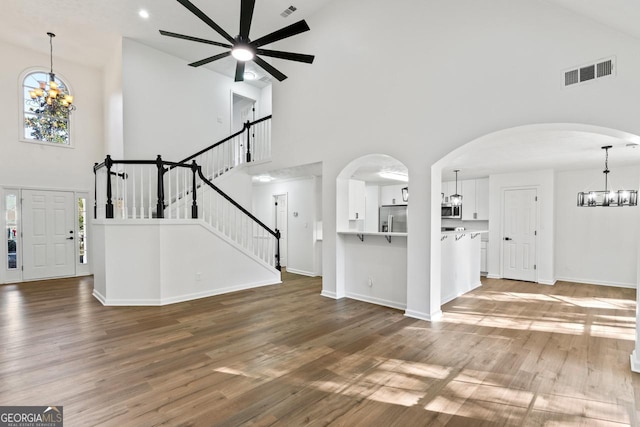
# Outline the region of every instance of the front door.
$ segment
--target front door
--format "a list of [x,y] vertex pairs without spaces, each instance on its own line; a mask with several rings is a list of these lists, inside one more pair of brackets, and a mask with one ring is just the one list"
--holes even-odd
[[505,190],[504,194],[503,247],[503,278],[527,281],[536,281],[536,257],[537,189],[515,189],[513,190]]
[[75,275],[75,238],[74,234],[75,226],[74,192],[66,192],[30,190],[22,190],[23,206],[23,280],[32,280]]

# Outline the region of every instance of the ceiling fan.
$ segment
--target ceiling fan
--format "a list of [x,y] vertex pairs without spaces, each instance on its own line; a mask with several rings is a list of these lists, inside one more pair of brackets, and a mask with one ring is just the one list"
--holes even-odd
[[307,63],[311,64],[314,59],[313,55],[262,49],[262,46],[311,30],[304,19],[252,41],[249,36],[255,3],[255,0],[241,0],[241,7],[239,35],[234,38],[225,31],[204,13],[188,0],[176,0],[227,40],[230,44],[223,43],[171,32],[160,30],[161,35],[232,49],[230,51],[219,54],[188,64],[193,67],[198,67],[226,57],[232,55],[237,61],[235,75],[235,82],[244,80],[245,62],[253,61],[280,82],[288,77],[258,56],[259,55]]

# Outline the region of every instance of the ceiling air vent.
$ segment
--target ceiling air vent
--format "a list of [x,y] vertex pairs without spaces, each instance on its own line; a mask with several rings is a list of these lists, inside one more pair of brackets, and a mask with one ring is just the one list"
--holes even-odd
[[564,72],[564,85],[565,87],[582,83],[592,80],[614,75],[614,66],[615,58],[612,57],[578,67],[573,68]]
[[291,5],[281,13],[281,16],[286,18],[287,17],[297,10],[297,9],[295,6]]

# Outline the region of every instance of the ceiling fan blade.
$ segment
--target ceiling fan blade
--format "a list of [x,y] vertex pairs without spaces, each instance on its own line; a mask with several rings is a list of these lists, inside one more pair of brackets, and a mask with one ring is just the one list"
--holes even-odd
[[224,53],[218,54],[201,60],[199,61],[188,64],[190,66],[194,67],[198,67],[229,56],[230,56],[231,52],[226,52]]
[[227,48],[231,48],[233,46],[231,45],[217,42],[181,34],[160,30],[160,35],[167,36],[186,40],[218,46]]
[[251,43],[253,46],[257,48],[261,46],[281,40],[310,30],[308,25],[304,19],[295,23],[271,33],[256,40]]
[[279,81],[283,81],[288,77],[278,70],[262,59],[257,56],[254,56],[253,61]]
[[235,76],[235,82],[239,82],[244,81],[245,62],[241,61],[237,61]]
[[312,64],[315,57],[312,55],[303,54],[288,52],[270,50],[262,49],[257,49],[255,53],[265,56],[294,61],[302,62]]
[[233,44],[236,41],[230,35],[219,26],[210,18],[188,0],[176,0],[181,4],[213,29],[217,32],[228,41]]
[[241,5],[240,28],[239,35],[242,40],[249,40],[249,34],[252,21],[253,11],[254,13],[255,0],[242,0]]

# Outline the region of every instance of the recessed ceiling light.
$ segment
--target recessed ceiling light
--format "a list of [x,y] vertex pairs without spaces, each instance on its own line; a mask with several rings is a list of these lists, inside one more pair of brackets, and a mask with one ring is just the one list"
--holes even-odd
[[391,171],[382,171],[378,173],[379,176],[386,179],[395,180],[404,182],[408,182],[408,178],[407,174],[400,173]]
[[148,11],[143,9],[141,9],[138,13],[140,17],[144,19],[148,19],[149,17],[150,16]]
[[245,71],[243,75],[245,81],[246,80],[254,80],[256,79],[256,75],[254,72],[250,71]]
[[266,183],[267,183],[272,181],[276,179],[268,175],[261,175],[259,176],[254,176],[253,179],[255,181]]

